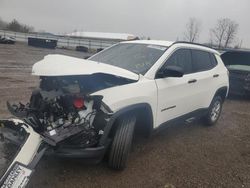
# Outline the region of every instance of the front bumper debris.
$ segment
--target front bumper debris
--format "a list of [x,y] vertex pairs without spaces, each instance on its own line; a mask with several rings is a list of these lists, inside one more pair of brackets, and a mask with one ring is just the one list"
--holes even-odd
[[53,154],[60,157],[69,158],[75,158],[82,159],[96,163],[100,162],[103,158],[110,143],[110,140],[107,139],[104,145],[100,145],[92,148],[81,148],[77,146],[66,146],[58,144],[48,142],[48,136],[47,138],[35,132],[32,127],[23,121],[18,119],[12,119],[8,120],[0,120],[0,136],[1,140],[7,140],[12,143],[20,147],[20,149],[13,160],[10,162],[9,166],[5,171],[3,175],[0,180],[0,187],[6,188],[25,187],[28,183],[31,177],[36,166],[42,157],[45,153],[49,154]]
[[[35,132],[34,132],[32,128],[22,121],[17,119],[13,119],[11,120],[0,120],[0,132],[1,138],[20,145],[20,149],[13,160],[8,167],[3,175],[0,180],[0,184],[1,188],[10,188],[21,187],[19,188],[25,187],[28,183],[32,174],[34,169],[45,152],[48,146],[43,145],[41,136]],[[17,143],[22,140],[23,142]]]

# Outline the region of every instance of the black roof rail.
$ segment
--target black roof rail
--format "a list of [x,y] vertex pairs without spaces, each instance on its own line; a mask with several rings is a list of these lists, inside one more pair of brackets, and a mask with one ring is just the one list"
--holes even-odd
[[172,45],[181,43],[188,44],[196,45],[209,48],[215,50],[215,49],[207,45],[198,43],[191,42],[183,41],[177,41],[172,44]]

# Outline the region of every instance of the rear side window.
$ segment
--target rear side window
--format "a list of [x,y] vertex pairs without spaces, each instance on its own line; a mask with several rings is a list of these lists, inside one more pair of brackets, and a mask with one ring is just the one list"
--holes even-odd
[[213,66],[214,67],[218,64],[217,60],[214,54],[210,53],[210,59]]
[[[199,50],[190,50],[192,51],[193,67],[195,72],[197,72],[209,70],[216,66],[217,64],[217,62],[214,56],[214,55],[211,55],[211,53]],[[212,56],[213,56],[214,57],[210,57]]]
[[192,64],[191,51],[188,49],[180,49],[176,51],[171,55],[171,56],[166,62],[164,66],[175,66],[183,68],[184,74],[188,74],[192,72]]

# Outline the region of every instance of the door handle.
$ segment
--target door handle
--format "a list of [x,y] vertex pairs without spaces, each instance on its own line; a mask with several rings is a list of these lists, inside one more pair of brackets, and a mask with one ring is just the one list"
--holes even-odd
[[189,84],[197,82],[197,80],[195,79],[190,80],[188,82]]
[[214,78],[219,77],[219,74],[214,74],[213,76]]

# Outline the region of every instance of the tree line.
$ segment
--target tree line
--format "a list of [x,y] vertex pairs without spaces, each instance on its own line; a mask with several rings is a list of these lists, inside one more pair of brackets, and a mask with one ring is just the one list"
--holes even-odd
[[20,32],[27,33],[35,31],[33,30],[35,29],[31,26],[29,26],[25,24],[20,23],[15,19],[14,19],[10,22],[8,23],[4,21],[0,18],[0,29],[4,30],[8,30],[16,32]]
[[[222,18],[217,20],[217,22],[215,26],[209,30],[210,36],[210,40],[208,44],[210,46],[220,48],[218,49],[232,47],[233,44],[235,48],[240,48],[241,46],[242,41],[239,43],[237,43],[237,35],[239,28],[239,24],[236,22],[228,18]],[[184,33],[184,37],[183,37],[185,41],[194,42],[198,42],[201,31],[201,23],[198,19],[194,18],[190,18],[186,25],[186,29]]]
[[[239,28],[239,24],[232,20],[228,18],[221,18],[223,19],[218,19],[216,25],[212,28],[209,31],[210,35],[210,39],[208,43],[209,46],[214,47],[221,48],[225,48],[232,47],[232,45],[237,48],[241,48],[242,41],[238,42],[239,41],[236,41]],[[194,42],[198,42],[201,31],[202,25],[200,21],[198,19],[194,18],[190,18],[186,25],[186,27],[183,38],[185,41]],[[4,21],[0,18],[0,29],[4,30],[8,30],[16,32],[21,32],[25,33],[34,32],[34,28],[25,24],[20,23],[15,19],[8,23]],[[146,39],[150,39],[149,37]]]

